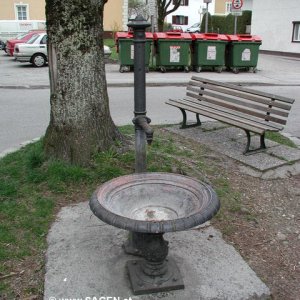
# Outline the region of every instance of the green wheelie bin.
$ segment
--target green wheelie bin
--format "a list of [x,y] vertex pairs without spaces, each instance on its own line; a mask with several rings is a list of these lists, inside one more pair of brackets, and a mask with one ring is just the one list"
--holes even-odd
[[191,48],[192,38],[190,34],[181,32],[173,31],[175,32],[160,32],[154,33],[154,38],[156,49],[156,67],[160,69],[162,72],[166,72],[166,69],[171,68],[183,68],[185,72],[189,72],[191,63]]
[[258,61],[259,47],[262,43],[262,39],[258,36],[245,34],[238,35],[228,35],[229,42],[227,47],[226,54],[226,67],[231,70],[235,73],[238,73],[240,69],[245,69],[248,71],[256,72],[256,69]]
[[225,66],[225,52],[226,46],[228,42],[228,38],[225,34],[209,33],[194,33],[196,34],[191,34],[193,42],[192,63],[193,67],[196,72],[200,72],[204,68],[210,68],[218,71],[220,74]]
[[[126,70],[132,70],[134,65],[134,49],[133,36],[133,32],[117,32],[115,35],[115,42],[117,47],[117,51],[119,59],[120,69],[118,70],[122,73]],[[146,69],[147,73],[149,71],[149,67],[151,48],[153,41],[153,34],[149,32],[146,32],[145,56],[145,61]]]

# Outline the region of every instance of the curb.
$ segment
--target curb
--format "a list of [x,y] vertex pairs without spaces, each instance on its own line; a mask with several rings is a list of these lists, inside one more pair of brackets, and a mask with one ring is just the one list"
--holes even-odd
[[1,152],[0,153],[0,159],[7,155],[8,154],[12,153],[19,150],[23,147],[27,145],[35,142],[39,140],[40,140],[41,137],[35,137],[37,138],[20,143],[19,146],[14,147],[10,148],[7,149]]

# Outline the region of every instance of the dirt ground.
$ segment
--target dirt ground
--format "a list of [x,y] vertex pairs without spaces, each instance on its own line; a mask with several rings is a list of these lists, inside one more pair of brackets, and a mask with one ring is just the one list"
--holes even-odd
[[[242,173],[239,167],[239,163],[227,157],[210,151],[206,158],[206,165],[216,165],[223,177],[225,175],[233,190],[241,195],[241,208],[234,213],[226,212],[223,214],[230,214],[230,218],[214,219],[212,223],[214,226],[223,232],[223,238],[229,243],[233,245],[256,273],[266,284],[270,288],[272,295],[272,299],[281,300],[296,300],[300,299],[300,175],[285,179],[265,180],[247,175]],[[212,182],[215,177],[220,175],[215,173],[208,175],[208,179]],[[189,139],[190,147],[195,143]]]
[[[233,207],[232,211],[226,207],[226,218],[217,218],[212,220],[213,225],[223,233],[223,237],[228,243],[232,244],[254,271],[269,288],[271,292],[271,299],[278,300],[300,300],[300,175],[284,179],[277,179],[267,180],[254,177],[246,174],[241,171],[242,164],[219,153],[206,149],[204,155],[207,166],[212,166],[220,172],[209,172],[205,174],[210,183],[217,177],[227,176],[227,180],[233,193],[232,197],[238,194],[240,205],[238,209]],[[175,141],[179,147],[185,146],[190,149],[199,149],[199,144],[191,139],[176,136]],[[191,159],[191,164],[196,163]],[[195,174],[185,174],[195,176]]]
[[[233,171],[229,176],[231,183],[244,194],[243,205],[245,213],[251,212],[255,217],[252,221],[248,222],[238,218],[233,221],[234,231],[226,237],[226,240],[232,243],[262,280],[267,284],[271,291],[274,299],[296,300],[300,298],[300,186],[300,175],[295,177],[283,180],[263,180],[243,175],[238,172]],[[222,230],[222,223],[215,225]]]

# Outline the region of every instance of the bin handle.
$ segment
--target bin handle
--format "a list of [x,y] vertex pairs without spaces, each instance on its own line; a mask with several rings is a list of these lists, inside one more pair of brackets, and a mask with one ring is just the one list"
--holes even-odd
[[181,35],[181,32],[166,32],[167,35]]
[[208,36],[213,36],[214,37],[219,35],[216,33],[206,33],[203,35]]

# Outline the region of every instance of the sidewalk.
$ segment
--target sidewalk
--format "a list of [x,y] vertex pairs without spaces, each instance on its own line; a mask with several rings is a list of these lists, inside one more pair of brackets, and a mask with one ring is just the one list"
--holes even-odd
[[176,291],[137,296],[133,296],[125,266],[127,260],[139,259],[125,254],[122,248],[122,243],[127,239],[127,232],[108,225],[100,221],[91,213],[87,201],[77,205],[63,208],[60,212],[48,235],[48,244],[44,300],[55,299],[103,299],[109,299],[156,300],[160,299],[171,300],[251,300],[255,299],[260,300],[269,299],[270,292],[266,285],[260,280],[233,247],[225,243],[220,232],[210,226],[202,229],[196,229],[180,232],[166,234],[165,238],[170,242],[169,248],[170,256],[175,259],[182,273],[185,289]]
[[[258,69],[257,73],[241,72],[238,74],[224,71],[220,74],[215,72],[206,71],[198,73],[194,72],[187,73],[181,72],[170,72],[162,73],[158,71],[152,71],[146,74],[146,79],[147,85],[152,86],[185,85],[193,75],[210,79],[227,82],[238,83],[245,85],[265,85],[288,86],[300,86],[300,59],[288,57],[260,54],[258,62]],[[2,66],[0,88],[17,88],[24,89],[28,88],[33,89],[49,88],[49,79],[48,68],[35,69],[32,73],[32,67],[23,64],[13,65],[18,67],[18,75],[15,77],[11,76],[10,69],[6,69],[5,66],[9,66],[18,62],[12,62],[12,58],[2,55],[0,56]],[[114,87],[129,86],[133,85],[133,72],[119,73],[119,64],[106,64],[106,74],[108,86]]]

